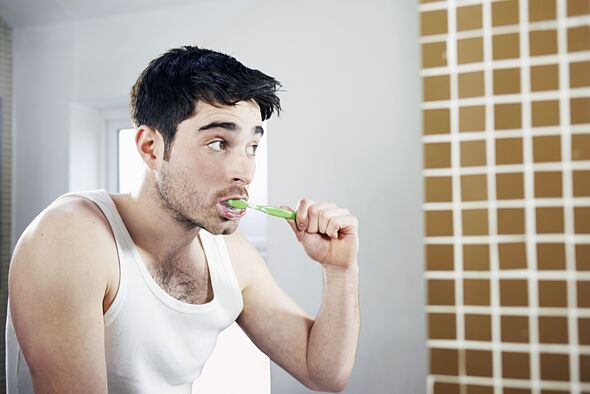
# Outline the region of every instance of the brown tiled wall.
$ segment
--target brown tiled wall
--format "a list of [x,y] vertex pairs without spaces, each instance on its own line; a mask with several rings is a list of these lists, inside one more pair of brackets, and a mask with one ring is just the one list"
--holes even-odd
[[[11,191],[12,173],[12,133],[11,129],[12,109],[12,44],[11,29],[5,22],[0,19],[0,136],[0,319],[2,336],[0,342],[0,355],[4,356],[4,324],[6,316],[7,292],[7,276],[10,257],[11,229],[11,207],[12,195]],[[5,371],[3,362],[0,371],[0,392],[5,392]]]
[[430,373],[428,379],[428,394],[474,394],[479,393],[512,394],[590,394],[590,0],[420,0],[423,112],[425,246]]

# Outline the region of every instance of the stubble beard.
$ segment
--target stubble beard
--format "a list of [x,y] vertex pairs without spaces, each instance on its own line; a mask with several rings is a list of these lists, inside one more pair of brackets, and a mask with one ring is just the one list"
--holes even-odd
[[[153,196],[162,208],[167,212],[170,217],[187,230],[204,229],[208,232],[215,235],[223,234],[225,235],[230,234],[236,231],[238,223],[237,221],[232,221],[219,217],[215,207],[212,213],[208,213],[208,207],[204,204],[205,200],[205,196],[203,192],[199,190],[190,190],[188,178],[183,172],[179,171],[174,176],[165,162],[156,177],[156,182]],[[201,217],[196,217],[196,215],[201,215]]]

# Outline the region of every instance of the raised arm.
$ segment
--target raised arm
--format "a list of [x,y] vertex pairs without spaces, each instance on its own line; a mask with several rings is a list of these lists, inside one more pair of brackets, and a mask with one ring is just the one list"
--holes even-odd
[[109,265],[117,261],[117,252],[108,224],[98,209],[90,201],[70,200],[63,202],[58,202],[43,213],[29,226],[17,244],[10,267],[9,282],[10,310],[16,334],[24,356],[31,372],[35,393],[107,393],[107,382],[104,343],[103,299],[114,290],[109,286]]
[[357,252],[358,243],[356,218],[350,215],[348,211],[336,208],[331,204],[313,206],[312,202],[303,199],[298,209],[298,215],[306,229],[300,230],[291,223],[297,238],[301,242],[309,256],[323,265],[324,291],[322,306],[315,320],[308,315],[278,287],[257,251],[239,233],[229,237],[230,254],[233,260],[239,259],[238,268],[246,279],[246,287],[243,292],[244,309],[237,322],[257,346],[275,362],[312,390],[338,392],[347,386],[354,362],[359,331],[358,278]]

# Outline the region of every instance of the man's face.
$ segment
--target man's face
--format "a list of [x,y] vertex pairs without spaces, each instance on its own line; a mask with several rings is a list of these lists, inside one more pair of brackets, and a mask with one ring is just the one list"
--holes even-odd
[[156,179],[156,187],[157,197],[168,212],[179,222],[189,228],[201,227],[213,234],[230,234],[235,231],[245,211],[229,208],[223,201],[232,198],[248,198],[247,190],[255,171],[255,151],[263,133],[261,116],[259,106],[253,102],[242,101],[233,106],[216,107],[202,102],[198,103],[195,115],[179,124],[173,144],[169,161],[163,161]]

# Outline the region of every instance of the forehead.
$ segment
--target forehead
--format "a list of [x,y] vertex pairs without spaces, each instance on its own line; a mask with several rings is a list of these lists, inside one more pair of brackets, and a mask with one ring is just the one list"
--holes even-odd
[[205,123],[216,120],[230,120],[239,124],[261,124],[262,122],[260,108],[256,102],[252,101],[241,101],[233,105],[224,105],[220,104],[215,106],[201,101],[198,101],[196,108],[195,115],[188,119],[193,119],[199,123]]

